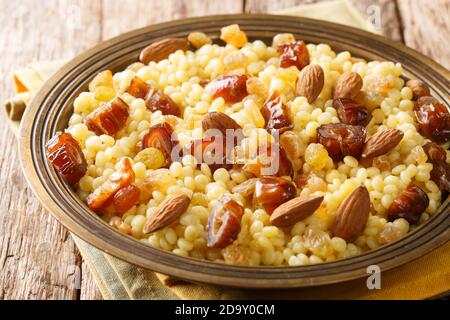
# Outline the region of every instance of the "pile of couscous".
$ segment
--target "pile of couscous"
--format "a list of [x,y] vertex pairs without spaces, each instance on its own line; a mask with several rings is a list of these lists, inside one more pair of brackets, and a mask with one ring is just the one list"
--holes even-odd
[[[167,250],[179,255],[243,265],[285,265],[296,266],[320,263],[350,257],[395,241],[435,214],[448,187],[448,181],[437,180],[432,171],[437,165],[423,146],[432,141],[438,143],[430,146],[444,152],[439,167],[446,173],[450,162],[448,110],[442,111],[444,121],[439,137],[424,133],[416,118],[418,94],[417,86],[405,85],[401,64],[387,61],[365,61],[346,52],[335,53],[327,44],[304,43],[290,34],[276,34],[271,45],[258,40],[250,42],[236,24],[221,29],[222,44],[213,44],[208,36],[199,32],[188,35],[188,49],[175,50],[166,57],[151,58],[148,52],[141,54],[141,61],[120,72],[104,71],[92,81],[87,92],[81,93],[74,102],[74,110],[65,133],[67,140],[79,144],[71,151],[79,154],[75,179],[67,179],[67,170],[61,172],[91,209],[113,227],[155,248]],[[233,158],[225,166],[202,163],[193,155],[185,152],[175,161],[168,158],[168,150],[176,145],[184,150],[194,142],[204,139],[205,115],[217,112],[236,128],[242,128],[243,139],[233,149]],[[347,126],[358,126],[363,134],[360,147],[378,132],[395,129],[398,139],[388,149],[363,158],[360,151],[340,149],[337,156],[319,136],[320,130],[345,121]],[[353,215],[342,211],[344,199],[352,209],[350,196],[358,188],[368,195],[367,211],[355,220],[363,222],[358,232],[339,232],[336,226],[337,215]],[[270,177],[260,174],[261,165],[250,149],[275,144],[282,149],[279,170]],[[275,223],[274,214],[287,214],[277,207],[293,199],[302,204],[309,199],[318,199],[314,208],[307,215],[288,224]],[[275,206],[265,206],[265,180],[275,188],[287,186]],[[180,215],[167,217],[161,204],[174,199]],[[61,139],[49,144],[49,158],[58,169],[56,149],[64,145]],[[342,96],[335,96],[345,76],[350,78],[347,83],[361,82],[354,91],[342,89]],[[404,214],[402,205],[424,207],[415,218]],[[227,91],[226,85],[239,85],[243,78],[244,89]],[[165,143],[164,134],[176,135],[177,143]],[[346,118],[346,105],[360,113]],[[343,100],[343,110],[336,107],[337,99]],[[399,201],[423,201],[418,205]],[[212,239],[219,234],[228,239]],[[293,209],[296,217],[304,214]],[[306,89],[310,94],[299,95]],[[147,90],[153,91],[151,99]]]

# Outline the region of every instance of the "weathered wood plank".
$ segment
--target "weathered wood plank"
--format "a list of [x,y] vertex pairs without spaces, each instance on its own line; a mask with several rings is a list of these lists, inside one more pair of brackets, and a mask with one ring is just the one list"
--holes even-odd
[[134,0],[131,5],[124,6],[123,1],[119,0],[103,0],[103,19],[102,30],[103,38],[106,39],[130,30],[161,22],[189,17],[217,14],[239,13],[243,13],[243,0],[191,0],[187,1],[183,0],[170,0],[158,1]]
[[81,285],[80,300],[102,300],[103,298],[97,286],[94,278],[85,261],[83,260],[82,264]]
[[[132,6],[124,6],[123,1],[117,0],[103,0],[102,7],[101,39],[105,40],[112,37],[131,30],[160,22],[188,17],[224,13],[243,13],[243,1],[239,0],[213,0],[208,1],[198,0],[190,1],[178,0],[158,1],[134,0]],[[101,295],[96,286],[93,278],[85,263],[83,263],[83,272],[81,292],[81,299],[101,299]]]
[[398,3],[399,11],[403,26],[405,44],[427,55],[439,62],[448,69],[450,69],[450,54],[449,50],[450,44],[450,39],[449,35],[450,31],[450,0],[435,0],[431,1],[423,0],[400,0]]
[[[379,21],[382,34],[398,41],[401,41],[401,33],[399,21],[396,11],[396,5],[394,0],[351,0],[351,2],[361,13],[367,19]],[[272,12],[278,10],[284,9],[303,4],[317,3],[326,0],[285,0],[281,1],[263,0],[246,0],[245,12],[252,13],[259,13]],[[372,18],[376,16],[376,20]]]
[[[22,175],[18,159],[17,145],[14,136],[8,128],[8,123],[3,119],[0,123],[0,183],[2,187],[0,191],[0,299],[77,299],[76,271],[81,265],[81,259],[72,240],[65,229],[43,209],[31,191]],[[100,5],[99,1],[51,0],[38,2],[30,0],[18,2],[0,0],[0,22],[2,30],[0,40],[0,73],[3,79],[8,79],[14,69],[34,61],[68,58],[100,41]],[[13,93],[10,81],[0,81],[0,101],[4,101]]]

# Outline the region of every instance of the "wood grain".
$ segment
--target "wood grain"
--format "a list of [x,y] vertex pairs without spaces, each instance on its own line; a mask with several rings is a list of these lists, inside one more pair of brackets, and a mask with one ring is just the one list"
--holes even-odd
[[[103,39],[107,39],[127,31],[134,29],[161,22],[189,17],[217,14],[239,13],[243,13],[243,1],[239,0],[191,0],[187,1],[183,0],[168,0],[160,1],[134,0],[132,5],[124,9],[123,1],[119,0],[103,0],[102,28],[102,33]],[[127,18],[123,18],[124,14]]]
[[79,298],[81,300],[102,300],[103,298],[98,288],[92,273],[90,271],[85,261],[83,260],[82,264],[81,285],[81,290]]
[[[351,0],[350,2],[359,10],[363,17],[370,18],[374,13],[379,11],[380,15],[380,25],[382,34],[398,41],[402,40],[400,26],[396,10],[396,4],[394,0]],[[326,0],[285,0],[281,1],[263,0],[247,0],[245,6],[245,11],[249,13],[266,13],[288,8],[299,5],[321,2]]]
[[[0,299],[76,299],[79,291],[74,283],[74,270],[81,268],[81,259],[72,240],[66,230],[43,209],[32,193],[23,177],[18,161],[17,148],[13,134],[7,127],[7,121],[0,121],[0,150],[2,150],[0,161],[1,172],[0,179],[2,186],[0,190],[1,207],[0,214],[0,243],[1,247],[0,264]],[[68,58],[100,41],[99,15],[101,7],[98,1],[52,0],[41,2],[37,6],[35,1],[25,0],[18,6],[16,2],[1,1],[0,18],[2,33],[0,40],[0,70],[3,79],[9,79],[12,70],[35,61]],[[12,92],[10,81],[1,81],[0,86],[0,101],[4,101]],[[81,26],[88,26],[87,33]]]
[[[149,1],[143,0],[134,0],[131,5],[124,5],[123,1],[115,0],[49,0],[44,2],[32,0],[21,1],[20,4],[6,0],[0,0],[0,24],[2,28],[2,35],[0,39],[0,75],[2,79],[10,79],[13,70],[35,61],[59,59],[68,59],[103,40],[132,29],[155,23],[183,17],[225,13],[242,13],[243,1],[239,0],[186,1],[182,0]],[[81,261],[81,257],[67,231],[42,208],[25,181],[18,163],[17,147],[14,136],[9,129],[6,121],[0,121],[0,182],[3,186],[0,190],[1,203],[0,210],[0,299],[99,299],[101,296],[86,265]],[[0,101],[4,101],[13,93],[10,81],[1,81],[0,86]]]
[[449,51],[450,45],[450,0],[399,0],[398,5],[401,19],[403,26],[405,44],[431,57],[442,64],[445,68],[450,69],[450,55]]

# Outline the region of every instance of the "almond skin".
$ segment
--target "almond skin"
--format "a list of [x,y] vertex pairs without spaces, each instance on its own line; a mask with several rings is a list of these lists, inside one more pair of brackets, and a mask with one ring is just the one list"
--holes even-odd
[[334,90],[334,99],[345,98],[353,99],[358,95],[361,90],[363,86],[363,80],[359,74],[354,72],[346,72],[341,75],[337,80]]
[[167,38],[169,39],[164,39],[151,44],[143,49],[140,54],[139,59],[142,63],[147,64],[153,61],[158,62],[164,59],[168,58],[169,55],[177,51],[177,50],[181,50],[185,51],[189,49],[189,44],[187,40],[183,39],[173,38]]
[[148,221],[143,230],[145,234],[151,233],[158,230],[163,228],[173,223],[179,219],[182,214],[186,211],[190,203],[190,198],[185,195],[178,195],[176,196],[170,196],[166,197],[164,201],[157,207],[151,219]]
[[370,212],[370,199],[368,191],[364,186],[360,186],[350,193],[344,200],[339,207],[333,226],[333,236],[341,237],[347,241],[352,241],[364,231]]
[[237,130],[241,128],[233,119],[224,113],[218,112],[208,112],[202,120],[202,127],[204,132],[210,129],[216,129],[221,131],[224,136],[226,135],[226,130],[228,129]]
[[314,102],[317,98],[322,90],[324,85],[324,73],[322,68],[318,65],[309,65],[301,70],[296,86],[296,95],[306,97],[309,103]]
[[410,88],[412,90],[413,94],[413,100],[416,100],[421,97],[426,96],[430,96],[430,91],[428,87],[422,81],[414,79],[412,79],[406,82],[406,86]]
[[303,220],[312,214],[318,209],[321,204],[323,200],[323,196],[318,196],[310,198],[304,198],[298,197],[284,203],[275,209],[270,218],[271,223],[275,226],[280,227],[286,227],[291,226],[298,222]]
[[401,130],[389,128],[378,132],[368,139],[368,140],[365,144],[362,154],[362,158],[371,158],[383,155],[390,151],[398,145],[403,138],[404,134]]

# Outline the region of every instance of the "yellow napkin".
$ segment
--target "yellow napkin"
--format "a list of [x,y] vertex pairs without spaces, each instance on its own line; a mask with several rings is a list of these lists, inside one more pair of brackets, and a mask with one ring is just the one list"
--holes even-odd
[[366,30],[375,33],[380,33],[368,20],[364,18],[352,4],[346,0],[334,0],[332,1],[325,1],[307,5],[303,5],[273,12],[276,14],[298,16],[316,19],[342,24],[353,27]]
[[[105,299],[423,299],[433,297],[447,293],[450,289],[450,242],[445,245],[423,257],[399,268],[381,274],[381,290],[371,290],[367,289],[365,278],[344,283],[304,289],[259,291],[233,289],[204,284],[194,284],[182,281],[143,269],[106,254],[83,241],[74,235],[72,235],[75,242],[91,271],[102,294]],[[14,73],[13,82],[17,95],[5,103],[4,108],[13,130],[16,134],[19,122],[26,105],[45,80],[62,65],[62,61],[37,63]],[[373,30],[347,1],[338,0],[330,2],[296,7],[291,10],[286,10],[277,13],[319,18],[362,28]]]

